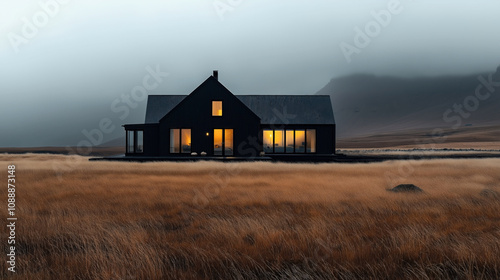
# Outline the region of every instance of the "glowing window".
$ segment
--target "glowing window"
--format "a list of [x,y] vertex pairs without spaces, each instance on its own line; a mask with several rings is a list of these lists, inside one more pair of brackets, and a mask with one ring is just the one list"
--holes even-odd
[[306,130],[306,139],[307,141],[306,146],[306,152],[309,153],[316,153],[316,130],[314,129],[310,129]]
[[273,130],[264,130],[263,133],[263,144],[264,152],[267,153],[273,153],[273,144],[274,142],[273,137]]
[[214,129],[214,155],[222,155],[223,153],[223,130],[221,129]]
[[293,130],[295,129],[285,130],[279,129],[277,130],[263,130],[263,136],[262,140],[263,145],[263,149],[265,153],[317,153],[316,133],[316,129],[305,129]]
[[234,155],[233,148],[233,129],[225,129],[224,134],[224,153],[226,156],[233,155]]
[[294,130],[286,130],[286,153],[293,153],[294,151]]
[[303,130],[295,130],[295,153],[304,153],[305,151],[305,144],[306,146],[305,139],[305,131]]
[[222,101],[212,101],[212,116],[222,116]]
[[284,131],[282,130],[275,130],[274,141],[274,152],[277,153],[283,153],[284,151]]
[[170,153],[191,153],[191,129],[171,129],[170,132]]
[[182,129],[181,132],[181,152],[184,153],[191,153],[191,129]]
[[171,129],[170,132],[170,153],[180,153],[180,129]]

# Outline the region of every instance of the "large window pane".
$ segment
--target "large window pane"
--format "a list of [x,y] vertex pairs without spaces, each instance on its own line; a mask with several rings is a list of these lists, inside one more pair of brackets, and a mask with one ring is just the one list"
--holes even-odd
[[127,130],[127,153],[134,153],[134,131]]
[[223,130],[221,129],[214,129],[214,155],[222,155],[223,151]]
[[306,141],[307,139],[306,152],[309,153],[316,153],[316,130],[314,129],[308,129],[306,133]]
[[295,152],[298,153],[304,153],[305,151],[305,131],[303,130],[295,130]]
[[226,156],[231,156],[234,154],[233,149],[233,129],[225,129],[224,136],[225,137],[224,144],[225,150],[224,152]]
[[143,153],[143,131],[136,131],[137,140],[136,147],[136,153]]
[[274,143],[275,153],[284,153],[284,131],[282,130],[275,130],[274,139]]
[[222,101],[212,101],[212,116],[222,116]]
[[294,131],[292,130],[286,130],[286,153],[293,153],[294,151]]
[[180,153],[180,129],[171,129],[170,132],[170,153]]
[[263,144],[264,152],[267,153],[273,153],[273,130],[264,130],[263,133]]
[[182,129],[181,132],[182,135],[181,140],[181,148],[182,153],[191,153],[191,129]]

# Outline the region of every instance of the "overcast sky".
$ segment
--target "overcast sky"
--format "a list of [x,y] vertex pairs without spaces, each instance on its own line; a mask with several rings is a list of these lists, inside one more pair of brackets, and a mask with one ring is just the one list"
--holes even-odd
[[213,69],[219,69],[219,80],[235,94],[314,94],[332,78],[357,73],[403,76],[432,76],[494,71],[500,63],[500,37],[497,30],[500,25],[500,1],[492,0],[472,1],[403,0],[399,1],[373,1],[369,0],[345,1],[321,0],[312,1],[216,0],[122,1],[19,0],[0,2],[0,128],[0,146],[31,146],[76,145],[83,137],[81,130],[97,128],[101,118],[109,118],[118,128],[107,136],[107,140],[123,133],[120,124],[143,121],[145,101],[130,109],[127,119],[110,108],[113,102],[143,83],[144,77],[148,75],[147,67],[169,73],[149,94],[188,94],[212,73]]

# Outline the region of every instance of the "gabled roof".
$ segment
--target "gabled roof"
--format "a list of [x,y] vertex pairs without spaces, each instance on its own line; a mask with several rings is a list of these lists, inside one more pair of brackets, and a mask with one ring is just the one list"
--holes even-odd
[[[213,76],[210,76],[192,92],[188,95],[182,100],[173,108],[167,112],[165,116],[158,121],[161,122],[163,118],[167,118],[167,116],[173,113],[180,108],[183,107],[184,103],[194,99],[200,98],[196,96],[203,95],[200,97],[204,98],[212,96],[218,96],[218,98],[226,99],[227,100],[232,99],[236,102],[232,106],[238,106],[239,110],[247,111],[247,115],[250,119],[251,117],[260,118],[237,98],[223,85]],[[239,102],[239,106],[235,104]],[[198,104],[194,105],[197,106]]]
[[148,98],[146,112],[145,123],[158,123],[161,118],[162,118],[182,101],[187,95],[149,95]]
[[334,116],[329,95],[234,95],[238,98],[258,116],[261,118],[261,124],[335,124]]
[[[329,95],[234,95],[260,118],[262,124],[335,124],[334,116]],[[184,99],[188,95],[150,95],[148,98],[145,123],[156,123],[168,113]]]

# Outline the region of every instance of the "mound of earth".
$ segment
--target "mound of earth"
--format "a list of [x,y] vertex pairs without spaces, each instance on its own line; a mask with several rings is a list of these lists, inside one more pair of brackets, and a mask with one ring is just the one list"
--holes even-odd
[[423,190],[416,186],[412,184],[401,184],[391,189],[389,189],[389,191],[396,192],[410,192],[414,193],[419,192],[423,192]]

